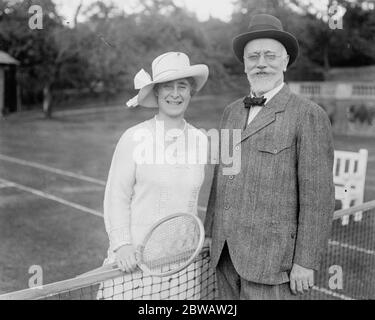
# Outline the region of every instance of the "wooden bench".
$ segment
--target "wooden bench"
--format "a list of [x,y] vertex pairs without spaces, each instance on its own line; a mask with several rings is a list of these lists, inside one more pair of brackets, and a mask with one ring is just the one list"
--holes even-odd
[[[335,188],[335,198],[342,203],[342,210],[352,206],[362,204],[364,199],[364,195],[366,171],[368,155],[368,151],[365,149],[360,149],[359,152],[337,151],[334,152],[334,165],[333,172]],[[360,221],[362,218],[362,211],[355,213],[353,221]],[[349,215],[347,215],[342,217],[342,225],[347,225],[349,222]]]

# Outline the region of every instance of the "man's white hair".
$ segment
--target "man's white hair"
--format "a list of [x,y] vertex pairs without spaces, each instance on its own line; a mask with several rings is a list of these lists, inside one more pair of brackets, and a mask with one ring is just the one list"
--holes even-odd
[[288,54],[285,47],[280,42],[281,46],[281,51],[282,49],[281,53],[283,58],[285,58],[289,55]]

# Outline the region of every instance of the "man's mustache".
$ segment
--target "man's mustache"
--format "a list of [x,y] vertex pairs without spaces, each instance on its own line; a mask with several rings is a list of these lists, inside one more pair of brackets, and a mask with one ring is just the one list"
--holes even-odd
[[264,75],[274,75],[274,72],[272,72],[265,70],[253,70],[255,71],[251,71],[250,74],[251,76]]

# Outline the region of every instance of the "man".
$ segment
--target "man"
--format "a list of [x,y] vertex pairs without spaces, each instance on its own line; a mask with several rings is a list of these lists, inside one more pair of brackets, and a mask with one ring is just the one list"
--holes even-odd
[[205,226],[207,237],[212,237],[211,252],[212,264],[216,266],[219,294],[222,299],[294,299],[296,295],[309,291],[314,284],[314,270],[318,270],[322,253],[327,244],[334,208],[333,161],[333,145],[329,120],[325,111],[313,102],[293,94],[284,82],[283,73],[298,57],[298,42],[294,36],[283,31],[282,24],[276,17],[260,13],[250,21],[249,31],[236,37],[233,42],[234,53],[243,64],[250,86],[250,96],[233,102],[225,110],[220,124],[221,129],[242,129],[241,142],[234,146],[236,150],[241,150],[241,170],[237,175],[228,176],[223,174],[223,163],[216,166],[206,217]]

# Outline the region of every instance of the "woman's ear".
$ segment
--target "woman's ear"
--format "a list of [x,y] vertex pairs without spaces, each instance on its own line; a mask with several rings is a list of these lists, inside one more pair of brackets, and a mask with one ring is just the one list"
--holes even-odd
[[153,88],[154,94],[157,98],[158,96],[158,87],[156,84]]

